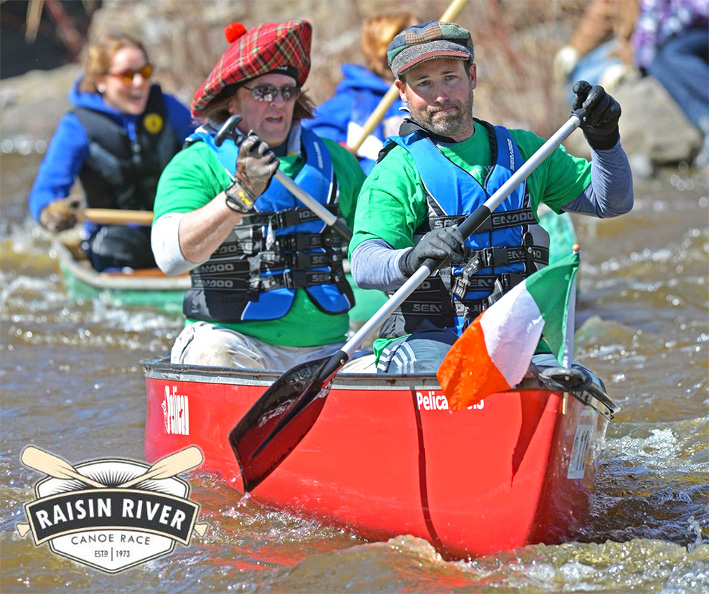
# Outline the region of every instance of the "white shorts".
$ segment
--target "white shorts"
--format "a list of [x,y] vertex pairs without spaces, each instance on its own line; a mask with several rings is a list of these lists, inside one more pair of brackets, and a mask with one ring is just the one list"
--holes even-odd
[[[177,338],[171,352],[171,363],[252,369],[285,371],[301,363],[330,356],[338,351],[345,343],[311,347],[288,347],[271,345],[257,339],[223,327],[201,321],[186,326]],[[356,358],[342,369],[346,372],[365,372],[363,362]]]

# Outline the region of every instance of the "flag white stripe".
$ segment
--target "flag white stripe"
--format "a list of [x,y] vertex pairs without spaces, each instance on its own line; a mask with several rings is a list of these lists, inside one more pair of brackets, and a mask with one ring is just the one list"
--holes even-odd
[[481,316],[480,323],[483,332],[488,353],[492,361],[510,386],[514,386],[521,381],[525,374],[540,338],[544,324],[540,310],[532,296],[526,289],[526,283],[522,282],[505,295]]

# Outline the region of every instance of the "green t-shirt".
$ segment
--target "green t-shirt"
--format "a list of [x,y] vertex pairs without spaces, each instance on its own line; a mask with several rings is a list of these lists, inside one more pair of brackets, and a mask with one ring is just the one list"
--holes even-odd
[[[212,151],[205,143],[197,142],[176,155],[164,170],[159,181],[154,207],[155,219],[167,213],[187,213],[202,207],[231,184],[231,178]],[[335,315],[326,314],[311,302],[304,289],[297,289],[294,301],[289,312],[283,318],[266,321],[249,321],[234,323],[221,323],[220,325],[253,337],[272,345],[295,347],[320,346],[344,341],[349,325],[349,317],[347,313]],[[323,139],[331,156],[339,190],[339,202],[341,211],[348,224],[352,225],[356,199],[364,179],[364,175],[355,157],[348,151],[333,141]],[[304,160],[297,154],[279,158],[279,169],[290,178],[294,178],[304,165]],[[188,319],[187,324],[197,320]]]
[[[395,249],[412,248],[414,233],[429,217],[425,191],[411,155],[402,146],[394,146],[381,162],[377,163],[362,187],[357,203],[352,239],[349,249],[350,256],[359,244],[370,239],[382,239]],[[569,155],[561,145],[527,178],[532,210],[535,214],[539,203],[543,203],[559,214],[562,206],[579,196],[591,183],[591,167],[588,161]],[[494,164],[486,126],[476,122],[474,135],[460,143],[439,146],[443,154],[482,184]],[[525,161],[544,144],[545,140],[526,130],[509,130],[516,145]],[[378,339],[373,346],[377,357],[385,346],[394,339]]]
[[[382,239],[397,250],[413,246],[413,236],[416,229],[425,222],[428,215],[428,208],[425,191],[411,155],[402,147],[396,146],[389,151],[384,159],[376,165],[364,183],[358,198],[353,231],[354,235],[349,248],[350,255],[359,244],[369,239]],[[560,146],[526,179],[530,192],[532,212],[536,212],[538,206],[541,201],[558,213],[562,206],[579,196],[591,181],[590,165],[588,161],[570,155]],[[493,164],[487,130],[482,124],[475,122],[475,135],[460,143],[440,146],[442,153],[454,163],[469,173],[482,185]],[[545,140],[530,132],[522,130],[510,130],[510,134],[518,147],[523,159],[527,159],[543,145]]]

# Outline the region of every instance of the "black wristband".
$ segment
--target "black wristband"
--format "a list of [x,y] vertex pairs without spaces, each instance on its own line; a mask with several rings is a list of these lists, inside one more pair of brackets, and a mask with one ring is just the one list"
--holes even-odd
[[613,148],[618,142],[620,138],[618,127],[609,135],[599,135],[583,130],[584,136],[591,147],[596,150],[608,150]]
[[226,198],[226,204],[229,209],[240,214],[246,214],[254,208],[254,200],[250,193],[248,192],[235,180],[231,185],[224,190]]

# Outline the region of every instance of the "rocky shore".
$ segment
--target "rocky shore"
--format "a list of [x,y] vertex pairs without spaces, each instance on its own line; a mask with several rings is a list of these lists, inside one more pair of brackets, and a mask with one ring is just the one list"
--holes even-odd
[[[143,39],[157,68],[157,81],[187,104],[227,44],[222,33],[225,24],[238,20],[248,24],[272,20],[307,19],[313,23],[314,32],[311,73],[306,90],[319,103],[330,96],[340,79],[339,65],[346,62],[361,63],[359,32],[361,22],[371,15],[393,10],[409,9],[423,20],[438,19],[449,3],[441,0],[382,1],[318,0],[262,0],[255,2],[168,0],[105,0],[93,17],[89,38],[99,37],[109,31],[125,31]],[[526,127],[545,137],[551,134],[568,115],[561,87],[551,77],[551,61],[556,51],[565,43],[580,13],[581,0],[563,0],[555,4],[540,0],[489,2],[485,0],[470,0],[457,21],[471,29],[476,45],[479,83],[476,93],[476,116],[512,127]],[[624,109],[620,124],[623,143],[639,175],[648,175],[654,166],[690,161],[699,148],[702,139],[661,86],[649,77],[626,81],[613,91]],[[21,76],[3,80],[0,92],[0,132],[3,152],[41,152],[52,135],[60,117],[69,107],[66,96],[81,67],[76,64],[49,71],[33,71]],[[565,144],[570,152],[588,157],[588,148],[580,132],[574,133]]]

